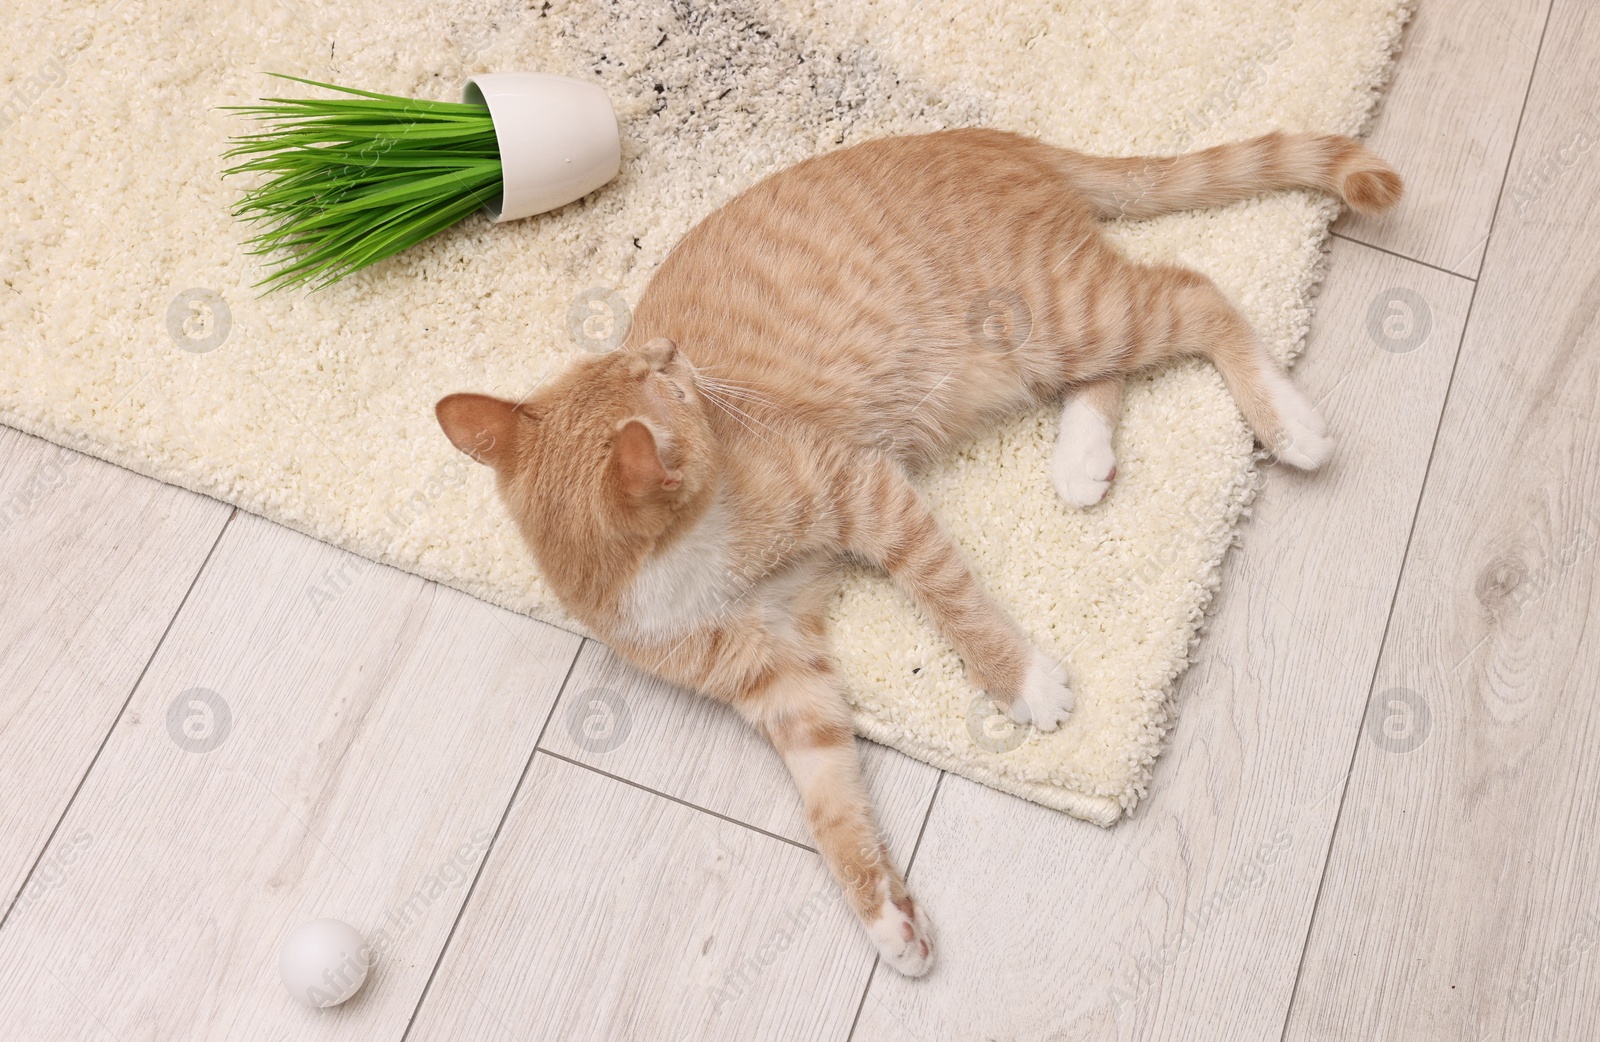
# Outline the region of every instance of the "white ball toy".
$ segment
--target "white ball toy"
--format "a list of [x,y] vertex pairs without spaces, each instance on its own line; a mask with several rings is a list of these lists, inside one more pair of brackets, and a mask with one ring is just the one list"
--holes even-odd
[[292,995],[306,1005],[316,1008],[338,1005],[353,996],[363,985],[369,969],[371,953],[360,933],[342,921],[324,918],[308,922],[295,929],[285,941],[280,951],[279,966],[281,978]]

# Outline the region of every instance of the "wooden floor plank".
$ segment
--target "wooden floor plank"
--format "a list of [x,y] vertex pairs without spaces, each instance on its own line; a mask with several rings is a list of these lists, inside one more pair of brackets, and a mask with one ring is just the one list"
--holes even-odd
[[[82,1038],[397,1039],[413,1010],[578,649],[579,638],[411,576],[376,566],[246,514],[231,523],[43,858],[54,885],[9,922],[0,937],[0,1038],[65,1040]],[[382,955],[373,978],[358,999],[333,1012],[317,1012],[297,1004],[277,978],[276,951],[290,928],[322,915],[344,919],[364,931]]]
[[1465,0],[1420,3],[1406,31],[1403,55],[1367,142],[1399,169],[1407,181],[1405,196],[1396,212],[1374,219],[1349,213],[1334,226],[1337,233],[1468,277],[1476,277],[1503,182],[1550,0]]
[[[5,593],[0,616],[0,909],[3,921],[75,791],[232,511],[226,506],[0,426],[0,589]],[[51,885],[48,874],[37,878],[19,904],[35,902]]]
[[[1495,226],[1375,686],[1364,740],[1359,744],[1286,1038],[1580,1040],[1600,1036],[1600,858],[1593,840],[1600,816],[1600,645],[1588,634],[1600,589],[1600,427],[1595,420],[1600,390],[1600,155],[1591,151],[1558,171],[1524,217]],[[1600,97],[1600,10],[1582,0],[1557,0],[1511,170],[1515,184],[1570,141],[1574,121]]]
[[[1471,282],[1354,244],[1336,241],[1312,336],[1295,379],[1322,403],[1338,442],[1333,462],[1317,475],[1298,475],[1274,466],[1226,567],[1215,615],[1179,691],[1180,713],[1171,746],[1157,766],[1151,797],[1130,820],[1104,831],[955,778],[947,778],[935,802],[911,878],[938,930],[943,959],[927,982],[910,982],[879,970],[871,985],[855,1039],[941,1038],[1090,1039],[1271,1038],[1281,1029],[1347,768],[1472,289]],[[1393,321],[1391,301],[1410,307],[1410,326]]]
[[[584,649],[541,747],[660,792],[806,845],[812,844],[796,788],[775,751],[730,709],[634,670],[602,645],[590,642]],[[886,747],[858,739],[864,774],[892,853],[904,864],[914,846],[939,774],[938,770]]]
[[406,1042],[474,1040],[653,1042],[772,1039],[799,1042],[842,1039],[847,1033],[875,953],[820,861],[811,852],[550,756],[538,755]]

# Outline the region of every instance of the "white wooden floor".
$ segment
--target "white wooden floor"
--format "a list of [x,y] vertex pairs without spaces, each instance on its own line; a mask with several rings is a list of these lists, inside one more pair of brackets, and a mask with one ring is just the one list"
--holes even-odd
[[[777,757],[725,713],[633,675],[597,645],[349,555],[216,503],[0,428],[0,1039],[648,1040],[1589,1039],[1600,1036],[1600,651],[1585,629],[1597,590],[1600,462],[1600,11],[1588,0],[1425,0],[1373,139],[1411,184],[1398,218],[1340,223],[1301,380],[1324,404],[1341,442],[1334,464],[1318,476],[1275,472],[1230,560],[1213,624],[1179,694],[1183,712],[1146,804],[1107,832],[864,744],[871,784],[897,854],[936,924],[941,959],[930,978],[911,982],[879,966],[814,854]],[[289,928],[325,914],[353,922],[382,948],[380,968],[359,998],[330,1012],[299,1008],[276,980],[275,951]],[[328,604],[309,595],[332,574],[344,591]]]

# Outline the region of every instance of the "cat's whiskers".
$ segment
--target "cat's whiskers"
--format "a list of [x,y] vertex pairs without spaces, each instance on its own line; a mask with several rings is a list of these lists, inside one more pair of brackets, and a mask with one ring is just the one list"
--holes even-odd
[[764,389],[759,385],[747,380],[743,380],[732,377],[715,375],[716,371],[727,368],[726,363],[721,363],[702,367],[697,367],[693,370],[697,379],[709,380],[726,387],[736,387],[756,393],[765,393]]
[[759,404],[771,404],[771,398],[764,394],[743,389],[730,387],[717,383],[711,383],[711,389],[725,398]]
[[749,387],[738,386],[727,381],[697,373],[694,382],[697,387],[724,400],[737,400],[770,404],[770,399],[766,394]]
[[703,371],[696,371],[695,375],[697,382],[709,384],[719,390],[744,396],[766,400],[769,396],[766,390],[748,382],[726,377],[718,377]]
[[714,405],[732,418],[751,433],[767,442],[767,438],[760,432],[763,430],[775,432],[770,426],[729,402],[714,398],[710,399]]
[[770,445],[773,443],[756,428],[762,428],[777,433],[773,428],[740,409],[702,384],[700,390],[708,402],[722,411],[756,437]]

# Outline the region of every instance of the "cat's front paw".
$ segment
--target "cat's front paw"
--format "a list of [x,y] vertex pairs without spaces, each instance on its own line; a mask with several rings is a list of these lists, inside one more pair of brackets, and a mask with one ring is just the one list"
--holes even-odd
[[1074,398],[1063,409],[1060,431],[1053,451],[1050,470],[1052,482],[1062,499],[1072,506],[1083,508],[1096,504],[1104,497],[1116,472],[1116,462],[1112,446],[1111,428],[1094,408]]
[[1012,703],[1009,715],[1019,724],[1031,724],[1040,731],[1053,731],[1066,719],[1075,705],[1075,696],[1068,685],[1069,679],[1065,668],[1043,653],[1035,650],[1021,690]]
[[884,896],[878,919],[868,926],[869,933],[884,960],[901,973],[911,977],[921,977],[931,969],[933,960],[930,925],[913,899],[908,894],[899,904]]

